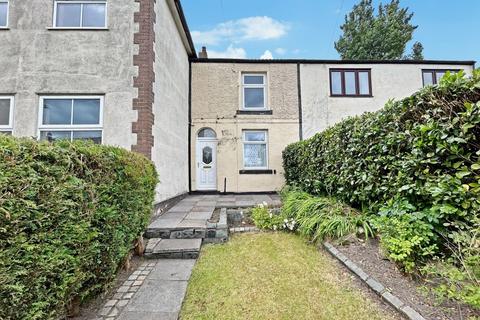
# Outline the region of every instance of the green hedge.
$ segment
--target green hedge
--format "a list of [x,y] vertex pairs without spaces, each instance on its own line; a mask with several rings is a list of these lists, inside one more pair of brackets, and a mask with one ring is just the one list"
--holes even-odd
[[289,145],[282,153],[287,183],[300,186],[305,190],[315,194],[328,194],[354,206],[375,212],[393,198],[406,199],[418,209],[431,208],[449,214],[465,215],[466,211],[479,213],[480,205],[480,102],[480,72],[476,72],[471,80],[460,75],[446,75],[439,86],[428,87],[410,97],[398,102],[390,102],[380,111],[349,118],[335,125],[307,140]]
[[79,142],[39,143],[29,139],[17,139],[0,135],[0,319],[53,319],[63,315],[68,304],[72,299],[84,301],[100,292],[113,281],[119,268],[133,246],[134,240],[142,233],[150,218],[157,176],[153,163],[142,156],[119,148]]

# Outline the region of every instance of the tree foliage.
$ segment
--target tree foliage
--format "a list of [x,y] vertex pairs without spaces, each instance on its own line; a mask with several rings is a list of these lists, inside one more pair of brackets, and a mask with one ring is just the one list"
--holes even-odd
[[[376,15],[372,4],[372,0],[361,0],[345,18],[345,22],[341,27],[343,34],[335,44],[335,47],[343,60],[392,60],[404,58],[407,43],[412,39],[413,33],[418,26],[410,24],[414,13],[410,13],[407,8],[400,8],[400,0],[393,0],[389,3],[384,5],[380,4],[378,8],[378,14]],[[419,59],[423,48],[419,42],[414,48],[416,50],[413,54]]]

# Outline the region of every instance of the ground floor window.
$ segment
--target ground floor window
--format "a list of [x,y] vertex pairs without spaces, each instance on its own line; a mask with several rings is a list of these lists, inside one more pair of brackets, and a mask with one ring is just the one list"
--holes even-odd
[[14,101],[14,97],[10,96],[0,96],[0,133],[5,134],[11,135],[13,130],[13,113]]
[[40,98],[39,127],[39,136],[40,140],[44,140],[53,141],[62,139],[71,140],[91,140],[98,144],[102,143],[102,131],[103,97],[99,96],[86,96],[72,97],[64,96],[60,97],[54,96],[45,96]]
[[243,149],[244,167],[250,169],[266,169],[268,166],[268,154],[267,149],[268,139],[267,130],[244,130],[243,133]]

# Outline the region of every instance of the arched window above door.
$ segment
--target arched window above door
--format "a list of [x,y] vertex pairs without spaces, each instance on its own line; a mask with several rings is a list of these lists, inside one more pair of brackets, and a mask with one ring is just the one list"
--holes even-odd
[[199,131],[198,136],[200,138],[216,138],[216,134],[214,130],[210,128],[204,128]]

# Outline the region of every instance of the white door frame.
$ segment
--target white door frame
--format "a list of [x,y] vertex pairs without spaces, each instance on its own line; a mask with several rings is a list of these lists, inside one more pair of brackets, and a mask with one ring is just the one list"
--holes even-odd
[[[196,167],[196,189],[200,191],[212,191],[217,190],[217,146],[218,140],[215,138],[206,138],[197,136],[196,147],[195,163]],[[203,161],[203,149],[208,146],[212,148],[212,162],[209,164],[205,164]]]

